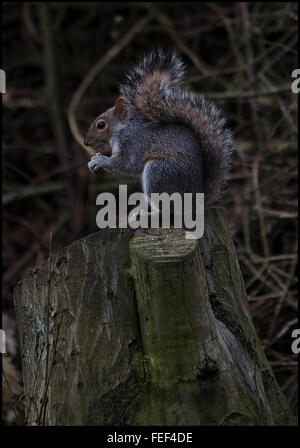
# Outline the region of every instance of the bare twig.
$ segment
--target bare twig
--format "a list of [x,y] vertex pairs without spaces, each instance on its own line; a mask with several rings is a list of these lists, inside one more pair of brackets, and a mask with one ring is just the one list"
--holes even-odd
[[290,91],[291,87],[289,83],[284,85],[270,90],[264,90],[255,92],[245,91],[229,92],[231,91],[225,92],[205,92],[205,96],[210,97],[208,98],[223,99],[248,99],[265,96],[269,96],[276,95],[281,92]]
[[261,157],[261,154],[258,154],[253,164],[253,186],[255,194],[256,204],[258,213],[260,229],[260,233],[263,249],[263,253],[266,260],[268,260],[270,256],[268,243],[266,233],[264,216],[263,212],[262,203],[259,185],[258,170],[259,165]]
[[148,3],[148,7],[150,11],[154,13],[156,19],[161,25],[163,30],[169,34],[176,43],[179,49],[191,59],[191,60],[200,73],[206,76],[212,76],[216,73],[212,70],[202,61],[200,59],[183,41],[175,29],[170,18],[157,9],[157,5],[154,5],[154,3]]
[[88,73],[74,94],[68,109],[68,116],[70,128],[73,135],[78,144],[90,154],[94,156],[95,152],[84,145],[82,136],[79,131],[75,115],[75,112],[82,97],[86,90],[93,80],[110,61],[119,54],[122,49],[138,34],[153,17],[153,13],[150,13],[141,19],[106,53]]

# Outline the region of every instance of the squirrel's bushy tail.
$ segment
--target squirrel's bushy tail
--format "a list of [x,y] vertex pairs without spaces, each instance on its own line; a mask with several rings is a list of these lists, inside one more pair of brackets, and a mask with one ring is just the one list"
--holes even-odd
[[175,54],[167,55],[160,49],[150,53],[127,77],[120,89],[121,94],[125,99],[133,112],[140,115],[147,120],[159,123],[171,123],[178,122],[190,126],[195,132],[199,139],[200,147],[203,152],[204,168],[204,191],[206,204],[211,204],[218,199],[225,184],[230,165],[230,156],[233,149],[232,134],[230,129],[226,128],[226,121],[216,106],[201,95],[184,89],[181,84],[185,71],[183,62]]

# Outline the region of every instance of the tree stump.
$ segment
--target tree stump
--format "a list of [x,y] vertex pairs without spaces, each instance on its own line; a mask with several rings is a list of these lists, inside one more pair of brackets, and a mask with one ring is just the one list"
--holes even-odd
[[250,315],[245,288],[233,243],[222,212],[215,209],[206,212],[204,237],[200,240],[188,240],[181,229],[162,229],[136,232],[135,237],[131,229],[106,229],[75,242],[52,257],[49,262],[33,270],[15,287],[15,304],[22,358],[27,425],[146,425],[295,425],[287,401],[281,392],[258,339]]

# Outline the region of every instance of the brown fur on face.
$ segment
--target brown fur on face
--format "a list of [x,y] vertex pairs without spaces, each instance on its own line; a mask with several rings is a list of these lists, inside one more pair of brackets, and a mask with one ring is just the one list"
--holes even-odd
[[[112,152],[112,149],[109,142],[113,134],[113,132],[116,126],[126,119],[128,110],[126,101],[121,97],[117,99],[117,100],[114,106],[96,118],[91,125],[87,133],[84,143],[87,146],[91,146],[97,153],[101,153],[101,155],[111,156]],[[99,121],[104,121],[107,125],[102,129],[98,129],[97,125]]]

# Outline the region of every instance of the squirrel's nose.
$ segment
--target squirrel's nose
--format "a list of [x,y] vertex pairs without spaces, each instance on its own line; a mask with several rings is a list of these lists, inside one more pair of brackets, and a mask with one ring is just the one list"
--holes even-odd
[[90,145],[90,141],[88,137],[85,137],[84,141],[84,145],[87,146],[89,146]]

